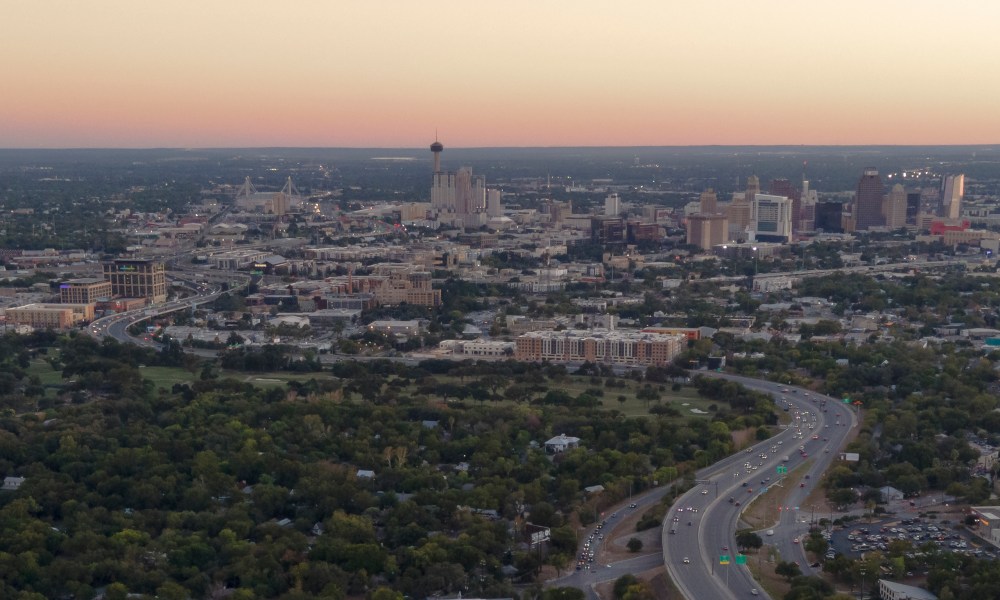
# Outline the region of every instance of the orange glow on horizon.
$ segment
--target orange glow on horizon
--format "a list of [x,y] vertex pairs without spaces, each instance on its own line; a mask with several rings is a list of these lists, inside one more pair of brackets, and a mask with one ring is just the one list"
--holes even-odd
[[0,49],[6,91],[0,102],[0,147],[213,147],[236,146],[422,147],[438,129],[449,146],[613,146],[795,144],[1000,144],[1000,117],[990,103],[1000,95],[1000,54],[994,50],[992,24],[1000,21],[1000,4],[960,0],[949,10],[962,16],[961,43],[942,43],[942,5],[925,0],[846,1],[834,4],[724,0],[704,6],[638,0],[616,7],[593,0],[578,0],[570,12],[562,3],[514,0],[501,4],[475,4],[446,0],[431,5],[393,0],[383,2],[303,0],[285,6],[264,0],[201,2],[186,0],[157,4],[110,0],[97,4],[37,0],[8,6]]

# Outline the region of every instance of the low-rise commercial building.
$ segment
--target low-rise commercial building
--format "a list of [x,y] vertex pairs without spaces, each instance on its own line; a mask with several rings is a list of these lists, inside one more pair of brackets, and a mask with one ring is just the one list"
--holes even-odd
[[60,285],[60,302],[67,304],[93,304],[101,300],[106,300],[112,297],[112,287],[111,282],[100,278],[82,278],[66,281]]
[[879,595],[882,600],[937,600],[937,596],[928,590],[883,579],[880,579],[878,583]]
[[70,328],[82,322],[89,321],[94,318],[94,304],[52,304],[38,303],[5,309],[5,313],[8,324],[25,325],[40,329],[65,329]]

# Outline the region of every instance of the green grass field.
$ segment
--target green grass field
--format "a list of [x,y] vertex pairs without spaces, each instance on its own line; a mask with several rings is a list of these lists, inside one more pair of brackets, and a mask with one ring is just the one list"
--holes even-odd
[[[686,387],[674,392],[669,384],[653,384],[660,397],[659,402],[642,400],[636,396],[645,383],[622,377],[616,378],[616,386],[605,386],[606,378],[600,377],[595,381],[592,377],[571,375],[557,384],[550,383],[549,388],[562,390],[575,397],[589,390],[604,392],[596,395],[605,410],[619,411],[629,417],[649,416],[649,409],[659,404],[673,406],[683,418],[694,417],[710,418],[714,413],[709,409],[714,403],[698,396],[694,389]],[[335,379],[328,371],[313,373],[268,372],[264,373],[218,370],[217,375],[223,378],[230,378],[264,388],[282,387],[291,381],[307,381],[314,378],[320,381]],[[193,372],[177,367],[142,366],[142,376],[152,382],[157,389],[169,390],[176,384],[194,383],[200,376],[200,368]],[[56,395],[65,383],[60,372],[55,370],[43,359],[34,359],[27,370],[29,375],[37,376],[46,387],[48,395]],[[438,381],[458,384],[469,383],[470,378],[461,379],[457,377],[435,376]],[[400,390],[405,395],[417,394],[415,384]],[[512,402],[502,399],[499,404],[507,404]]]

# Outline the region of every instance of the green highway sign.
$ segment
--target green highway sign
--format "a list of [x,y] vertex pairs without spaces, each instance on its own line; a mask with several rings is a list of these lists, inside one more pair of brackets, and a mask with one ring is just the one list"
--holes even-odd
[[735,560],[736,564],[739,565],[745,565],[747,561],[747,557],[744,555],[736,555]]
[[720,564],[723,565],[728,565],[730,562],[730,556],[725,554],[724,555],[720,555]]

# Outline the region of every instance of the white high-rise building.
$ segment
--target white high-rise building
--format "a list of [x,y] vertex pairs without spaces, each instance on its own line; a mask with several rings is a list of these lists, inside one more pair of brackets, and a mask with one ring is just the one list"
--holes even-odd
[[754,234],[754,239],[760,241],[786,243],[792,239],[792,202],[788,197],[757,193],[754,197],[752,204],[751,221],[750,226]]
[[949,175],[944,178],[942,182],[942,216],[946,218],[955,220],[960,218],[961,214],[961,205],[964,194],[964,174]]
[[621,203],[619,195],[616,193],[612,193],[605,198],[604,209],[604,215],[609,216],[619,216],[621,213]]

